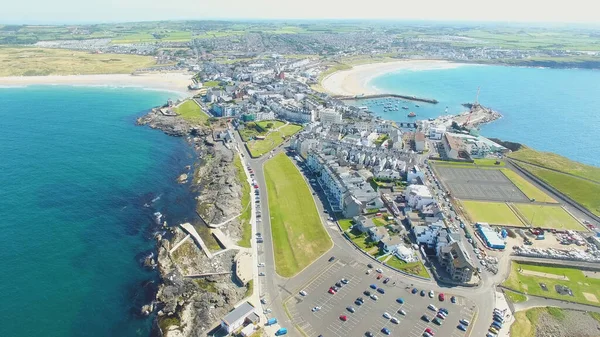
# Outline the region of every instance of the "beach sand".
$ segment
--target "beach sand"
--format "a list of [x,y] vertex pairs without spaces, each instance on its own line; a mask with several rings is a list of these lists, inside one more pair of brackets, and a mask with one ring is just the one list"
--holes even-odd
[[377,63],[354,66],[352,69],[336,72],[324,78],[321,84],[324,89],[330,94],[335,95],[349,95],[372,94],[383,93],[369,86],[369,82],[374,78],[384,74],[400,70],[418,70],[445,69],[459,67],[460,64],[436,60],[404,60],[384,63]]
[[64,85],[87,86],[105,86],[128,87],[135,87],[156,90],[170,91],[176,93],[182,97],[192,96],[193,92],[187,90],[187,86],[191,83],[192,74],[184,73],[168,73],[148,73],[136,75],[124,74],[83,75],[68,75],[62,76],[58,75],[40,76],[28,76],[0,77],[0,86],[15,87],[33,85]]

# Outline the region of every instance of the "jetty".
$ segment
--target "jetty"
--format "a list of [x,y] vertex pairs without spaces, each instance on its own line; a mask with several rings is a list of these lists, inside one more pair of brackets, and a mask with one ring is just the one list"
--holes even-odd
[[440,103],[435,99],[425,98],[420,97],[403,95],[395,94],[373,94],[369,95],[335,95],[331,98],[342,100],[359,100],[366,99],[389,98],[395,98],[413,101],[428,103],[432,104],[436,104]]

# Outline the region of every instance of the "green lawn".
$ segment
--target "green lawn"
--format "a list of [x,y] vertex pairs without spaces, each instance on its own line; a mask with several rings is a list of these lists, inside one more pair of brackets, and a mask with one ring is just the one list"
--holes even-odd
[[327,251],[332,246],[332,242],[322,223],[310,191],[301,174],[290,159],[285,154],[281,153],[264,163],[264,169],[267,189],[275,258],[276,270],[279,275],[286,277],[291,277],[303,269]]
[[600,216],[600,183],[596,183],[565,174],[525,164],[518,164],[522,167],[561,192],[579,203],[596,215]]
[[277,131],[283,136],[287,137],[293,135],[301,130],[302,130],[303,127],[299,125],[293,124],[288,124]]
[[465,210],[473,222],[484,222],[496,225],[506,225],[519,227],[523,227],[525,226],[509,207],[505,203],[499,202],[487,202],[466,200],[462,200],[461,202]]
[[385,263],[389,266],[406,272],[415,275],[427,278],[431,278],[427,270],[421,261],[407,263],[401,260],[395,256],[393,256]]
[[525,194],[528,198],[533,199],[537,201],[542,202],[556,203],[556,201],[545,193],[526,180],[515,172],[509,169],[501,169],[502,173]]
[[524,219],[531,223],[532,226],[536,227],[560,229],[573,230],[585,230],[586,228],[582,225],[561,207],[559,206],[527,204],[514,204],[515,208],[520,212]]
[[241,205],[243,212],[238,219],[242,225],[242,234],[241,238],[238,242],[239,246],[250,248],[251,246],[250,242],[252,234],[252,231],[250,221],[251,214],[250,199],[250,186],[247,180],[246,174],[245,174],[241,160],[237,154],[234,157],[234,165],[236,169],[236,174],[238,182],[241,184],[242,188]]
[[189,42],[192,36],[191,32],[179,31],[170,31],[168,32],[142,32],[121,36],[112,40],[111,42],[116,44],[137,43],[143,43],[166,42]]
[[209,117],[200,107],[197,103],[192,100],[187,100],[177,107],[175,111],[179,116],[188,121],[194,123],[201,123],[207,121]]
[[[600,279],[591,277],[586,277],[582,271],[576,269],[559,267],[539,266],[520,263],[516,262],[512,262],[511,273],[503,285],[507,287],[527,294],[559,299],[588,304],[596,306],[600,306],[599,302],[590,301],[584,296],[584,292],[594,295],[600,301]],[[566,276],[569,280],[563,279],[550,278],[536,275],[526,275],[519,272],[519,268],[532,271],[555,275],[560,278]],[[555,290],[556,284],[570,287],[574,296],[562,295],[558,294]],[[549,291],[544,291],[539,285],[539,283],[545,283]]]
[[501,163],[497,165],[495,163],[497,160],[495,159],[475,159],[473,163],[463,162],[458,162],[438,160],[430,160],[431,163],[442,166],[461,166],[474,168],[501,167],[505,167],[505,162],[501,160],[498,160]]
[[593,180],[600,183],[600,168],[576,162],[562,156],[553,153],[536,151],[526,147],[524,147],[510,154],[509,157],[521,160],[548,168],[572,174],[581,177]]
[[352,225],[352,219],[340,219],[342,220],[338,220],[338,224],[339,224],[343,231],[347,231]]
[[[266,120],[257,122],[256,123],[261,129],[266,131],[269,130],[275,129],[284,125],[285,125],[285,123],[281,121],[277,120]],[[272,126],[270,128],[266,126],[270,125],[268,124],[272,124]]]
[[545,312],[546,308],[541,307],[539,308],[534,308],[524,311],[516,312],[514,317],[515,321],[510,327],[510,336],[515,337],[535,337],[535,328],[537,325],[538,319],[540,314]]
[[517,303],[524,302],[527,300],[527,296],[516,292],[505,290],[504,293],[509,300],[513,303]]
[[258,157],[269,152],[284,142],[285,139],[282,137],[288,137],[296,133],[302,129],[302,126],[290,124],[282,127],[281,129],[277,131],[271,132],[266,135],[264,140],[253,140],[246,143],[248,148],[250,152],[253,157]]
[[386,226],[388,224],[387,221],[380,217],[376,217],[372,218],[372,220],[375,225],[375,226],[379,227]]
[[212,87],[216,87],[220,86],[220,81],[207,81],[203,83],[202,82],[203,87],[212,88]]

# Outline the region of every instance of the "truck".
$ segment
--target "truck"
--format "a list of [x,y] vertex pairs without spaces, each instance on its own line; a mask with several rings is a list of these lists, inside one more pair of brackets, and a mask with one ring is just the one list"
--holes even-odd
[[276,318],[271,318],[267,321],[266,325],[269,326],[276,324],[278,322]]
[[287,328],[281,328],[275,332],[275,336],[281,336],[287,334]]

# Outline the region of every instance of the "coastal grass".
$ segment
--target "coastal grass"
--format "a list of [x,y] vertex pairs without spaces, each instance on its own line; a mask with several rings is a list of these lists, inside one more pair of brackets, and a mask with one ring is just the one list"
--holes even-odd
[[253,292],[253,280],[250,280],[246,285],[246,290],[244,296],[244,298],[247,298],[251,296]]
[[264,140],[251,140],[246,143],[252,157],[258,157],[262,155],[267,153],[283,143],[288,137],[298,132],[302,129],[302,126],[293,124],[282,126],[282,127],[276,131],[274,131],[267,133]]
[[508,155],[511,158],[517,159],[531,164],[541,166],[548,169],[563,172],[600,183],[600,168],[580,163],[554,153],[537,151],[524,146],[517,151],[513,152]]
[[570,214],[561,207],[557,205],[521,204],[514,203],[514,206],[522,216],[531,226],[536,227],[549,228],[563,230],[571,230],[580,231],[587,229],[581,224]]
[[[266,120],[262,121],[256,122],[256,125],[261,129],[265,131],[276,129],[284,125],[285,125],[285,123],[281,121],[277,120]],[[271,125],[270,127],[268,126]]]
[[[511,272],[508,278],[504,281],[503,286],[526,294],[564,300],[596,306],[600,306],[600,302],[590,301],[585,297],[584,292],[591,294],[600,300],[600,279],[586,276],[581,270],[563,267],[543,266],[521,263],[513,261],[511,267]],[[555,285],[561,285],[569,287],[572,291],[574,296],[565,295],[561,295],[555,291]],[[519,269],[554,275],[558,277],[544,277],[539,274],[534,275],[520,273]],[[538,283],[544,283],[549,291],[543,290]],[[566,278],[561,280],[561,276]]]
[[338,220],[338,223],[340,227],[341,227],[344,232],[349,230],[349,228],[353,225],[352,220],[353,219],[340,219],[342,220]]
[[506,169],[501,169],[502,173],[530,199],[534,199],[539,202],[554,203],[558,202],[545,193],[526,180],[514,171],[504,168]]
[[460,162],[440,160],[436,160],[430,159],[429,161],[437,166],[455,166],[469,168],[487,168],[491,167],[498,168],[506,166],[504,160],[498,160],[499,164],[496,164],[497,159],[475,159],[473,163],[465,162]]
[[600,216],[600,184],[592,181],[583,179],[575,176],[546,169],[531,165],[520,163],[518,165],[543,181],[580,204],[596,215]]
[[547,308],[533,308],[525,311],[519,311],[514,314],[515,322],[511,325],[510,330],[510,337],[534,337],[537,324],[540,313],[543,313]]
[[177,107],[175,111],[179,116],[189,122],[194,123],[202,123],[208,121],[209,117],[194,100],[189,99],[184,102]]
[[250,221],[252,208],[250,206],[250,186],[247,179],[240,157],[236,154],[234,157],[234,166],[236,170],[236,175],[237,179],[241,186],[242,190],[241,201],[242,213],[238,218],[242,227],[242,231],[241,238],[237,244],[242,247],[250,248],[252,244],[250,244],[252,233],[252,229]]
[[507,298],[513,303],[519,303],[527,301],[527,296],[523,294],[507,290],[505,290],[504,293]]
[[158,324],[162,332],[165,333],[168,331],[169,327],[174,326],[179,326],[181,323],[180,319],[176,316],[163,316],[158,318]]
[[392,256],[385,264],[396,269],[403,271],[407,273],[419,276],[426,278],[431,278],[427,270],[421,261],[407,263],[401,260],[397,256]]
[[285,154],[281,153],[264,163],[264,169],[268,195],[268,201],[274,249],[276,272],[283,277],[291,277],[312,263],[332,246],[332,242],[322,223],[310,191],[301,174],[290,159]]
[[525,225],[511,209],[506,203],[498,202],[490,202],[466,200],[462,200],[461,202],[472,222],[484,222],[495,225],[505,225],[517,227],[524,227]]
[[129,74],[138,69],[151,67],[157,64],[153,57],[147,56],[115,54],[92,54],[87,52],[57,49],[26,47],[18,48],[8,48],[0,47],[0,76],[32,76],[65,75],[104,74]]

